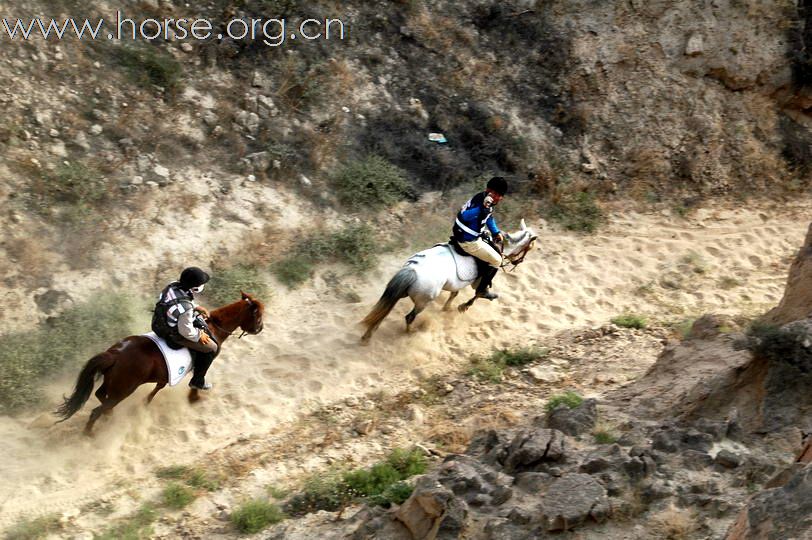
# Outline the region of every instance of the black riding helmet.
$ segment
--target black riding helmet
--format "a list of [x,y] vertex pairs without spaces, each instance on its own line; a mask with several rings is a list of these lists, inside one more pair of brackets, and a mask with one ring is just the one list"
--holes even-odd
[[179,282],[181,286],[184,290],[189,290],[195,287],[198,287],[206,283],[210,280],[210,276],[203,270],[197,267],[189,267],[182,271]]
[[487,184],[487,188],[502,196],[506,194],[508,190],[508,185],[506,180],[502,177],[494,177],[489,180]]

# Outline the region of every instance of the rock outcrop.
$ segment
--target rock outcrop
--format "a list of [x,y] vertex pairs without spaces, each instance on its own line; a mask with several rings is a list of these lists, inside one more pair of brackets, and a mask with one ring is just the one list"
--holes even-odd
[[810,224],[805,241],[791,265],[788,278],[783,297],[778,305],[766,314],[763,320],[768,323],[782,325],[808,317],[812,312],[812,224]]

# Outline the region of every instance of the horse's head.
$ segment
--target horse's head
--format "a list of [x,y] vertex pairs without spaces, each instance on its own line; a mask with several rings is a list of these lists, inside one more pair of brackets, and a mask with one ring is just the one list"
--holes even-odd
[[251,295],[241,291],[242,299],[244,304],[242,312],[242,316],[239,322],[239,326],[243,332],[253,335],[259,334],[263,329],[263,318],[264,306],[262,302]]
[[522,262],[529,251],[534,248],[537,236],[531,228],[528,228],[524,219],[521,219],[521,228],[519,231],[505,235],[504,255],[507,259],[515,264]]

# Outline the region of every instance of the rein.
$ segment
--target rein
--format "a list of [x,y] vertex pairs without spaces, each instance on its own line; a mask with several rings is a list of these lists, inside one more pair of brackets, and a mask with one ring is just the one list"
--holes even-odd
[[[227,332],[226,330],[216,323],[211,319],[206,321],[208,325],[212,326],[226,337],[232,336],[237,330],[231,332]],[[238,337],[239,340],[248,332],[243,331]]]
[[505,268],[510,265],[513,267],[508,271],[511,273],[523,262],[528,253],[532,248],[535,240],[531,239],[524,247],[520,252],[518,259],[515,259],[510,256],[507,257],[507,262],[503,262],[500,267],[503,271],[508,272]]

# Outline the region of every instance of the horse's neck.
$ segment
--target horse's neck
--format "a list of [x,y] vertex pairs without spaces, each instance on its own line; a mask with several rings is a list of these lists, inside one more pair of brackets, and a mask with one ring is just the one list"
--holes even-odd
[[218,335],[220,343],[233,333],[239,326],[241,318],[240,303],[236,303],[211,311],[210,318],[214,323],[211,329]]

